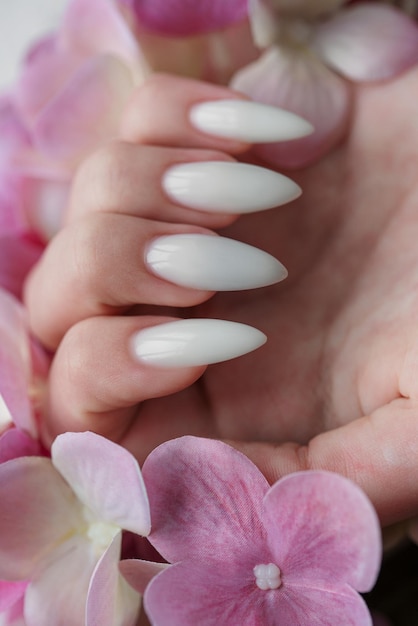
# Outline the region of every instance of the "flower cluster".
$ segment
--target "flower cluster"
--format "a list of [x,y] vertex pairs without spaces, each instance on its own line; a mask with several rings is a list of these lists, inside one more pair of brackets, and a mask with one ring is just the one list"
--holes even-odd
[[[37,626],[67,624],[71,626],[136,626],[142,595],[152,625],[241,624],[351,624],[355,626],[370,626],[372,622],[365,603],[355,590],[367,591],[373,586],[379,569],[381,553],[380,530],[375,511],[361,490],[342,476],[325,472],[303,472],[290,475],[270,487],[259,471],[246,457],[221,442],[188,437],[163,444],[148,456],[141,474],[135,459],[122,448],[97,435],[88,432],[61,434],[52,445],[51,457],[33,456],[25,446],[15,448],[16,457],[0,463],[0,493],[3,511],[0,520],[0,624]],[[146,537],[165,559],[164,564],[135,557],[121,559],[122,530]]]
[[[379,570],[381,551],[379,524],[373,508],[359,488],[337,474],[312,471],[289,475],[270,487],[251,461],[224,443],[190,437],[167,442],[152,452],[141,470],[134,458],[123,448],[89,432],[62,434],[47,451],[40,443],[50,356],[31,338],[21,297],[26,275],[60,225],[74,173],[85,156],[117,136],[122,113],[135,88],[153,72],[161,70],[228,84],[258,101],[279,106],[309,119],[316,132],[297,141],[253,147],[256,154],[274,166],[300,167],[313,162],[338,145],[349,127],[353,91],[357,82],[387,80],[418,62],[418,29],[409,16],[416,15],[416,1],[370,2],[331,0],[70,0],[59,30],[36,43],[27,53],[17,85],[0,100],[0,626],[136,626],[143,595],[145,611],[154,626],[234,624],[326,625],[371,626],[371,617],[360,594],[372,588]],[[153,548],[156,560],[146,558]]]

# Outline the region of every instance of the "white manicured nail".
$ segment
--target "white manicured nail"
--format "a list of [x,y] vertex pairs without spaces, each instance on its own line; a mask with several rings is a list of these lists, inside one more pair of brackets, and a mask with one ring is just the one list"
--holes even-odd
[[214,291],[235,291],[256,288],[274,284],[286,278],[287,270],[276,258],[257,248],[229,238],[200,234],[180,234],[160,237],[152,241],[145,252],[146,263],[151,272],[158,276],[178,285],[190,288]]
[[194,127],[208,134],[254,143],[272,142],[296,139],[309,135],[313,132],[313,126],[308,122],[294,113],[268,105],[252,101],[238,100],[217,100],[194,105],[190,110],[190,121]]
[[201,366],[224,361],[243,355],[256,349],[265,343],[266,337],[262,332],[250,326],[234,322],[214,319],[185,319],[148,327],[138,332],[132,339],[133,354],[137,360],[154,366],[166,368],[179,367]]
[[269,169],[249,164],[223,161],[210,161],[181,164],[173,166],[166,171],[163,177],[162,185],[169,198],[175,202],[194,209],[212,212],[222,212],[234,214],[240,214],[261,211],[282,205],[295,199],[301,195],[301,188],[289,178]]

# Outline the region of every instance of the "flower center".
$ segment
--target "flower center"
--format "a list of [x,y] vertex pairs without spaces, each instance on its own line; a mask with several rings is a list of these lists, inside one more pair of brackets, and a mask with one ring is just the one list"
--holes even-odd
[[307,21],[298,19],[287,19],[278,24],[278,42],[286,45],[297,46],[303,46],[308,45],[312,35],[312,24]]
[[260,564],[255,566],[253,570],[257,587],[262,590],[277,589],[281,587],[282,583],[281,576],[281,572],[279,568],[274,563],[270,563],[268,564]]
[[105,551],[112,541],[115,536],[120,530],[120,528],[107,522],[97,521],[89,524],[86,533],[87,537],[92,544],[94,553],[100,556]]

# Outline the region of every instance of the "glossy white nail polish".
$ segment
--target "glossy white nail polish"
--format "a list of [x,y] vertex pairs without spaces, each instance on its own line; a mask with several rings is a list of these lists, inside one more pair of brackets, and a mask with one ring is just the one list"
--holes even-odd
[[151,241],[145,252],[146,264],[152,273],[173,283],[185,287],[213,291],[232,291],[256,288],[274,284],[286,278],[287,270],[275,257],[257,248],[229,238],[200,234],[179,234],[163,236]]
[[162,185],[168,197],[176,203],[198,210],[236,214],[241,214],[261,211],[282,205],[295,199],[301,195],[301,188],[289,178],[269,169],[249,164],[223,161],[210,161],[181,164],[170,167],[165,173],[162,180]]
[[138,332],[132,339],[132,346],[134,357],[141,362],[154,366],[165,368],[199,366],[225,361],[248,353],[263,345],[266,341],[266,336],[258,330],[247,325],[229,321],[213,319],[184,319],[148,327]]
[[307,136],[313,132],[313,126],[308,122],[294,113],[268,105],[252,101],[238,100],[217,100],[194,105],[191,109],[189,114],[192,125],[199,130],[212,135],[253,143],[260,143],[290,140]]

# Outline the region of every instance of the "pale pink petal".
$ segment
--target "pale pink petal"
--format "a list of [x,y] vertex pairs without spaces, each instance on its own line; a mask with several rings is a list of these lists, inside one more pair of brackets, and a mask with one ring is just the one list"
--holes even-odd
[[[0,237],[0,289],[4,290],[21,300],[24,280],[30,270],[39,259],[44,249],[40,242],[34,240],[31,236],[22,234],[23,235]],[[25,392],[23,387],[19,386],[21,397],[16,399],[18,403],[27,405],[27,398],[24,397],[27,391],[27,385],[25,384]],[[27,418],[28,413],[19,409],[16,413],[16,417],[20,423]],[[6,358],[10,360],[16,360],[19,356],[6,353]],[[0,373],[2,370],[2,358],[3,352],[2,347],[0,347]],[[0,377],[0,393],[4,386]],[[12,374],[9,383],[13,381],[15,374]],[[19,385],[18,381],[19,375],[14,386]],[[0,304],[0,316],[1,314],[1,302]],[[24,428],[28,428],[27,422]],[[2,325],[0,323],[0,334]]]
[[210,558],[222,557],[225,553],[236,555],[237,560],[248,550],[263,550],[264,531],[259,517],[262,499],[268,488],[268,483],[256,467],[243,455],[231,447],[221,442],[193,437],[183,437],[161,445],[149,455],[143,466],[143,475],[150,499],[152,530],[149,540],[167,561],[172,562],[189,557]]
[[[239,570],[232,566],[229,558],[233,555],[228,552],[223,559],[216,562],[206,558],[198,562],[192,560],[172,565],[159,574],[151,581],[144,594],[144,606],[153,626],[194,626],[201,624],[207,626],[253,626],[257,624],[266,624],[273,626],[276,622],[267,621],[263,619],[264,600],[272,600],[256,586],[251,567]],[[285,622],[276,621],[281,626],[285,626]]]
[[23,457],[0,464],[0,500],[1,504],[0,527],[0,578],[10,580],[19,580],[28,579],[42,559],[72,530],[82,524],[81,510],[74,494],[53,466],[49,459],[37,457]]
[[243,20],[247,14],[247,0],[133,0],[122,0],[122,4],[130,6],[136,14],[141,25],[155,32],[173,36],[184,36],[219,30]]
[[268,542],[274,556],[274,562],[282,572],[288,586],[320,588],[331,592],[335,585],[347,583],[359,591],[369,591],[375,582],[380,568],[382,550],[380,527],[377,516],[370,502],[358,486],[338,474],[312,471],[293,474],[283,478],[270,489],[264,500],[264,521],[268,536]]
[[15,604],[24,594],[28,584],[26,581],[22,582],[12,582],[0,580],[0,613],[7,610]]
[[278,596],[282,595],[277,602],[275,616],[269,605],[270,614],[267,623],[279,626],[332,626],[338,625],[351,626],[372,626],[372,620],[368,609],[363,599],[349,585],[323,590],[319,584],[308,588],[296,585],[291,588],[284,583],[283,587],[278,590]]
[[24,145],[30,144],[30,137],[28,131],[23,122],[14,102],[14,94],[9,95],[0,96],[0,133],[1,137],[0,148],[0,165],[5,166],[13,153],[20,149]]
[[328,69],[308,51],[289,51],[273,46],[263,54],[258,61],[239,71],[232,80],[232,87],[249,95],[253,100],[283,108],[299,115],[313,124],[315,131],[306,138],[271,144],[260,144],[254,148],[254,152],[273,166],[289,168],[303,167],[317,160],[340,142],[347,129],[351,104],[351,97],[349,85]]
[[0,615],[0,626],[28,626],[25,622],[23,617],[24,603],[24,596],[22,596],[7,612]]
[[132,588],[142,595],[143,595],[148,584],[155,576],[168,567],[172,567],[169,564],[146,561],[138,559],[126,559],[119,562],[119,571]]
[[140,596],[124,579],[119,572],[118,563],[120,558],[121,544],[121,532],[114,539],[98,563],[93,573],[88,591],[85,626],[135,626],[138,615],[141,601]]
[[133,79],[128,67],[114,56],[103,55],[90,58],[79,68],[61,91],[44,108],[38,117],[33,129],[35,143],[42,152],[51,157],[72,162],[82,158],[88,152],[98,148],[103,143],[115,137],[121,113],[133,89]]
[[59,91],[83,60],[84,55],[75,47],[64,46],[57,35],[53,35],[44,38],[33,46],[26,57],[19,79],[16,90],[16,101],[20,111],[27,123],[32,123],[43,108]]
[[337,14],[330,20],[325,22],[318,28],[315,39],[315,49],[326,62],[346,77],[354,81],[374,81],[391,78],[418,62],[418,28],[415,23],[399,10],[379,3],[361,3]]
[[40,443],[17,428],[11,428],[0,436],[0,463],[3,463],[12,459],[25,456],[33,456],[40,455],[41,451]]
[[194,626],[199,623],[208,626],[252,626],[256,625],[283,626],[371,626],[370,615],[362,598],[347,586],[336,587],[331,594],[328,590],[299,587],[288,589],[285,582],[281,588],[265,591],[257,587],[252,570],[234,569],[228,561],[228,555],[225,555],[225,560],[214,563],[209,560],[182,562],[171,566],[153,579],[145,591],[144,606],[153,626]]
[[69,5],[63,21],[61,36],[69,49],[75,48],[85,55],[108,53],[116,55],[129,62],[135,62],[139,60],[140,54],[138,43],[124,18],[114,1],[92,0],[73,0]]
[[25,594],[25,604],[24,611],[26,626],[81,626],[85,624],[85,618],[87,595],[91,577],[98,560],[97,555],[92,551],[89,541],[81,535],[76,535],[57,547],[46,561],[42,562],[42,567],[33,578]]
[[13,168],[15,154],[13,154],[10,161],[0,173],[0,237],[19,235],[28,229],[28,223],[25,213],[22,200],[22,193],[23,181],[18,175],[14,174],[9,170]]
[[[0,393],[16,425],[35,437],[36,433],[36,426],[33,416],[29,398],[29,385],[31,372],[30,357],[30,349],[26,316],[23,308],[13,297],[0,288]],[[0,260],[3,260],[1,253]],[[3,249],[7,251],[7,246]]]
[[69,484],[82,502],[101,520],[142,535],[148,535],[150,528],[150,518],[147,494],[138,464],[134,457],[122,447],[100,436],[90,432],[82,433],[66,433],[56,438],[51,448],[52,461],[54,465]]

